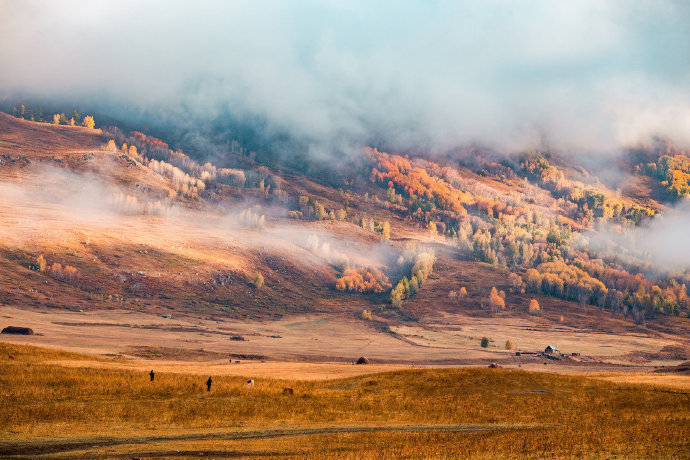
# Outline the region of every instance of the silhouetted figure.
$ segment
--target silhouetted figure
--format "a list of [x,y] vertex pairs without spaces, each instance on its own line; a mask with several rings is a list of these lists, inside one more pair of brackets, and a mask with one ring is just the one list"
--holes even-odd
[[210,376],[209,378],[206,382],[207,387],[207,391],[210,391],[211,389],[212,383],[212,379]]
[[154,380],[155,374],[153,370],[151,370],[149,374],[150,376],[150,381],[153,382],[154,382]]

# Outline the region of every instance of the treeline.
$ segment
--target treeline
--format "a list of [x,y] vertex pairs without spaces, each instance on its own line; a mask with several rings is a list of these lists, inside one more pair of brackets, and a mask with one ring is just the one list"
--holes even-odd
[[558,168],[550,164],[549,160],[537,151],[523,155],[520,159],[520,172],[530,179],[535,181],[542,187],[548,190],[557,198],[561,198],[573,204],[574,208],[567,210],[569,217],[582,221],[583,225],[587,226],[596,221],[626,223],[637,225],[656,214],[654,209],[634,203],[625,201],[577,181],[566,179],[564,173]]
[[75,267],[68,265],[62,265],[59,261],[49,265],[42,254],[36,258],[35,264],[31,268],[43,273],[48,274],[56,280],[64,282],[71,285],[76,285],[80,278],[79,272]]
[[347,217],[347,207],[332,209],[328,210],[317,200],[309,196],[301,195],[298,199],[298,209],[290,211],[289,215],[294,218],[312,218],[319,220],[344,221]]
[[622,269],[604,266],[600,261],[576,260],[573,264],[560,261],[543,263],[532,269],[526,270],[524,278],[512,273],[510,277],[510,283],[514,291],[539,292],[551,296],[579,302],[583,307],[588,304],[633,316],[638,323],[643,323],[647,315],[660,313],[679,316],[680,308],[688,306],[686,286],[673,280],[662,282],[647,280],[642,274],[632,275]]
[[135,131],[126,136],[119,128],[110,127],[103,130],[105,134],[112,138],[108,143],[106,149],[113,152],[118,152],[148,167],[154,172],[170,180],[175,187],[175,191],[183,196],[196,197],[207,188],[207,184],[223,184],[241,188],[252,185],[266,192],[270,189],[270,185],[265,185],[269,175],[267,170],[263,176],[260,172],[247,172],[243,170],[228,168],[218,168],[210,163],[200,164],[181,151],[173,151],[168,144],[157,138]]
[[518,222],[495,220],[488,222],[475,218],[463,222],[456,231],[451,231],[447,236],[459,249],[475,260],[508,268],[530,266],[562,258],[562,249],[571,237],[572,229],[566,224],[550,220],[534,210],[528,219],[522,219]]
[[470,211],[491,218],[501,219],[525,214],[527,210],[515,204],[496,199],[498,194],[485,187],[474,187],[483,190],[494,196],[486,196],[471,192],[467,186],[462,190],[452,184],[465,182],[452,168],[440,166],[427,160],[415,159],[414,163],[408,158],[397,155],[386,154],[374,149],[368,149],[367,154],[373,164],[370,180],[375,183],[380,183],[386,187],[386,201],[405,210],[406,214],[424,222],[435,221],[443,223],[445,227],[449,229],[457,226]]
[[564,243],[569,239],[570,229],[553,224],[549,231],[519,234],[509,231],[510,225],[499,225],[491,231],[479,228],[472,233],[472,228],[467,224],[462,226],[455,241],[458,246],[476,260],[514,269],[527,268],[525,280],[515,283],[515,275],[511,275],[511,283],[516,291],[522,288],[552,296],[580,302],[583,306],[587,304],[610,308],[625,314],[637,312],[677,315],[688,306],[685,286],[674,279],[662,280],[646,279],[642,273],[632,274],[621,266],[612,262],[606,264],[600,259],[590,260],[587,253]]
[[119,213],[127,215],[146,215],[161,216],[166,215],[170,208],[164,205],[160,200],[152,201],[141,201],[136,197],[122,192],[111,194],[110,197],[112,204]]
[[31,121],[43,122],[43,112],[41,106],[37,104],[35,108],[33,108],[27,104],[21,103],[15,106],[12,111],[12,115],[17,118],[23,119]]
[[472,199],[470,195],[454,189],[444,180],[434,176],[430,176],[425,169],[412,166],[410,160],[401,156],[385,154],[371,149],[370,154],[376,163],[371,173],[371,181],[380,183],[387,184],[389,197],[397,204],[402,204],[402,198],[396,198],[393,187],[397,188],[409,198],[408,209],[412,215],[419,215],[429,211],[433,208],[448,211],[454,213],[458,216],[463,216],[468,213],[463,205],[471,203]]
[[49,120],[45,120],[42,108],[38,104],[33,110],[31,106],[21,103],[14,106],[12,113],[14,117],[37,122],[50,122],[56,125],[60,125],[83,126],[92,129],[95,127],[95,122],[93,116],[88,115],[83,117],[78,113],[76,109],[72,111],[71,115],[68,117],[64,112],[53,114]]
[[671,199],[675,199],[690,196],[690,157],[687,152],[680,149],[669,143],[658,141],[654,149],[657,156],[655,161],[637,165],[636,172],[645,174],[658,180],[665,188]]
[[371,267],[355,269],[345,269],[341,277],[336,280],[336,289],[359,292],[368,292],[381,293],[391,288],[391,284],[387,276],[379,270]]
[[[533,212],[522,206],[518,206],[516,200],[498,199],[498,194],[479,184],[472,184],[474,189],[481,189],[492,196],[479,195],[466,190],[460,190],[452,184],[464,184],[466,181],[458,176],[451,168],[439,166],[426,160],[415,160],[415,166],[408,158],[382,153],[372,149],[368,151],[368,155],[374,162],[370,179],[387,187],[385,194],[388,209],[394,208],[399,214],[425,223],[431,235],[443,235],[455,239],[460,232],[460,240],[472,237],[477,228],[489,229],[497,222],[507,223],[513,226],[523,225],[534,219]],[[489,250],[480,258],[493,259]],[[467,225],[474,226],[472,233],[468,234]],[[498,251],[498,245],[493,251]]]
[[[610,222],[635,225],[654,215],[654,209],[627,202],[581,182],[567,180],[561,170],[554,166],[540,153],[524,154],[514,166],[521,174],[548,190],[556,202],[527,208],[520,197],[503,196],[503,204],[485,185],[474,183],[462,177],[452,168],[424,160],[385,154],[372,149],[366,152],[373,163],[370,180],[385,187],[385,197],[389,209],[406,210],[403,215],[425,222],[430,235],[443,235],[470,257],[476,260],[513,269],[537,269],[538,282],[529,284],[545,294],[577,301],[584,305],[610,306],[613,310],[636,315],[639,322],[645,313],[677,314],[686,304],[683,287],[674,280],[645,280],[642,274],[633,275],[622,266],[611,262],[602,272],[589,262],[588,254],[574,243],[573,236],[594,222]],[[511,177],[507,165],[484,161],[478,163],[488,175],[487,167],[504,177]],[[686,166],[683,162],[663,160],[660,169],[668,176],[668,168],[675,171]],[[410,291],[409,281],[396,285],[395,303]],[[530,184],[523,184],[528,198],[535,196]],[[671,295],[671,283],[676,284],[678,292]],[[457,212],[460,205],[465,210]]]

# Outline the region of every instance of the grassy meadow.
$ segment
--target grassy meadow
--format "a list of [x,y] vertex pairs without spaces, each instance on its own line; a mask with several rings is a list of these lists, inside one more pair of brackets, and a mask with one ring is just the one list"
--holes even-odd
[[[152,384],[147,373],[106,367],[69,367],[60,365],[61,359],[99,359],[35,347],[3,344],[0,353],[0,455],[6,457],[114,457],[123,456],[174,457],[272,456],[376,458],[385,457],[456,457],[489,458],[520,457],[687,457],[690,452],[690,392],[686,389],[616,383],[583,377],[496,369],[424,369],[399,371],[326,381],[256,379],[255,387],[247,387],[245,377],[217,376],[209,393],[204,384],[209,375],[159,373]],[[284,388],[291,388],[295,394],[284,394]]]

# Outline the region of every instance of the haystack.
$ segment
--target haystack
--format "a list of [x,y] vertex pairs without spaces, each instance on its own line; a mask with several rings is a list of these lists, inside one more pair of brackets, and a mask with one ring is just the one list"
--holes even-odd
[[34,331],[30,328],[26,327],[24,327],[9,326],[4,328],[1,332],[3,334],[9,334],[30,335],[34,335]]
[[492,368],[501,368],[502,366],[500,364],[496,363],[492,363],[487,367]]
[[368,358],[364,356],[361,356],[356,362],[356,364],[368,364],[370,363]]

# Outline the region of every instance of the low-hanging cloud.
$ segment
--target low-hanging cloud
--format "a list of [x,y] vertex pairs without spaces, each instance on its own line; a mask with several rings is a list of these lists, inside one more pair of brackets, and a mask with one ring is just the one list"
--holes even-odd
[[234,260],[238,250],[249,250],[261,256],[263,251],[268,258],[280,256],[299,266],[313,269],[331,265],[341,270],[348,267],[371,266],[385,270],[393,268],[401,250],[391,244],[361,237],[338,235],[320,223],[309,224],[285,218],[286,209],[278,206],[262,206],[249,199],[238,202],[225,202],[199,209],[187,207],[180,201],[161,197],[161,190],[146,190],[142,187],[121,184],[112,168],[101,165],[91,165],[93,169],[81,172],[34,163],[24,169],[20,180],[0,177],[0,245],[22,248],[91,240],[111,244],[140,244],[189,256],[207,258],[205,251],[189,253],[190,248],[213,246],[216,255],[227,255],[224,249],[231,249],[228,259]]
[[624,228],[612,228],[602,227],[598,231],[585,234],[579,237],[576,243],[602,257],[638,266],[656,276],[672,274],[687,278],[689,274],[690,247],[687,243],[690,224],[690,199],[685,199],[672,206],[668,207],[663,214],[649,221],[640,227]]
[[507,150],[543,143],[565,150],[607,151],[657,135],[690,145],[690,31],[687,27],[690,9],[688,2],[661,0],[471,2],[454,0],[429,2],[299,1],[219,1],[19,2],[0,0],[0,98],[12,99],[15,95],[108,103],[125,113],[145,112],[182,124],[185,119],[199,124],[230,113],[235,119],[256,119],[260,135],[273,136],[287,134],[315,151],[341,150],[376,141],[391,148],[443,150],[474,143]]

